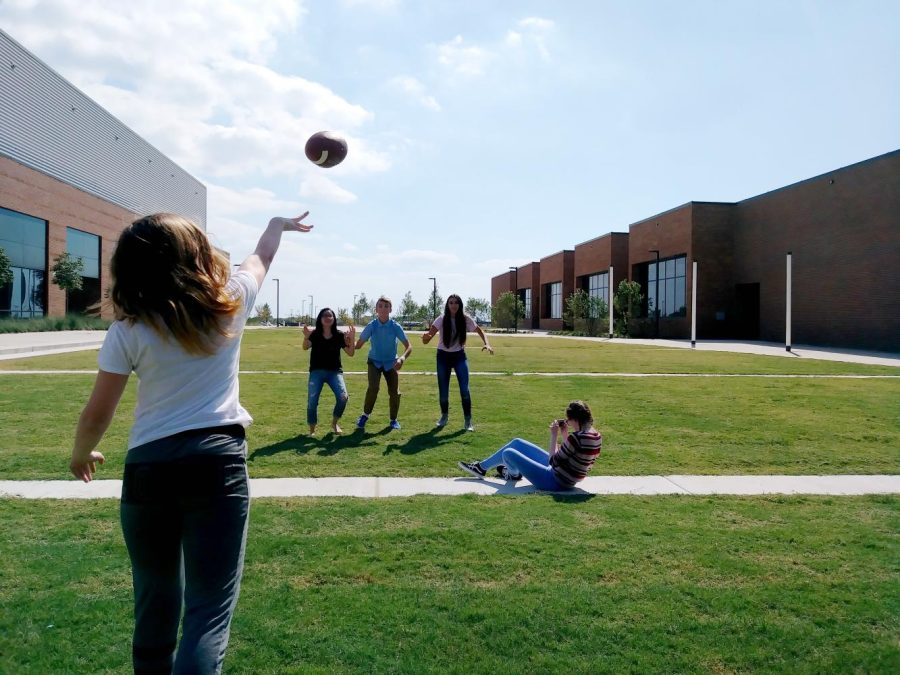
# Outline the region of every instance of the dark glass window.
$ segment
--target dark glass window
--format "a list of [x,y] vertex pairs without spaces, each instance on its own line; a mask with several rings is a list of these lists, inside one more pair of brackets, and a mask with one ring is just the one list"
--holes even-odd
[[95,235],[72,228],[67,228],[67,250],[73,257],[81,258],[84,264],[82,275],[82,289],[75,291],[71,291],[68,296],[67,312],[82,312],[99,302],[100,298],[100,237]]
[[30,318],[43,316],[45,312],[46,282],[45,268],[46,258],[47,221],[0,207],[0,246],[10,259],[13,276],[12,283],[0,288],[0,317]]
[[[658,307],[661,317],[673,317],[686,316],[685,291],[685,271],[686,255],[664,260],[648,263],[647,280],[648,316],[655,316],[654,311]],[[657,274],[658,282],[659,304],[657,304]]]
[[[602,300],[609,306],[609,273],[605,272],[599,274],[591,275],[588,279],[588,293],[591,298],[598,298]],[[593,307],[591,311],[595,311]],[[592,318],[598,318],[596,316]]]

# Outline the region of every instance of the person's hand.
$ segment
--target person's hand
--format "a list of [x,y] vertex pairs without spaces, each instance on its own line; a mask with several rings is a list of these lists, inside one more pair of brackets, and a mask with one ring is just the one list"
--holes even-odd
[[396,359],[394,365],[394,369],[399,372],[402,368],[405,361],[405,357],[401,356]]
[[482,348],[482,351],[488,351],[489,354],[492,355],[494,354],[494,350],[490,345],[486,343]]
[[430,341],[432,337],[432,334],[428,331],[426,331],[422,336],[422,342],[427,345]]
[[302,326],[302,330],[304,334],[305,339],[309,339],[313,331],[307,324],[303,324]]
[[309,210],[299,216],[294,218],[274,217],[270,220],[270,225],[275,224],[280,224],[284,231],[291,231],[308,232],[315,226],[305,224],[301,222],[304,219],[309,215]]
[[105,458],[103,454],[97,451],[92,451],[85,457],[77,456],[74,450],[70,464],[70,472],[77,478],[82,480],[86,483],[91,481],[96,470],[96,463],[104,464]]

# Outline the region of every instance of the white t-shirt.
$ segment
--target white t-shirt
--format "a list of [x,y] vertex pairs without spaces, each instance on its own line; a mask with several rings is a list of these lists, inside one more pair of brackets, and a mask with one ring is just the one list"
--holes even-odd
[[249,314],[254,305],[258,289],[256,279],[248,272],[237,272],[228,281],[226,289],[229,294],[242,299],[242,307],[236,312],[227,330],[234,336],[225,340],[213,355],[196,355],[186,352],[173,337],[165,338],[143,322],[116,321],[110,327],[98,356],[99,368],[107,372],[126,375],[134,371],[139,379],[133,426],[130,433],[128,449],[190,429],[239,424],[247,428],[253,417],[240,405],[238,377],[241,337]]
[[[451,342],[449,347],[445,346],[443,341],[442,332],[444,314],[435,319],[432,325],[438,331],[433,338],[438,341],[437,346],[438,350],[453,352],[461,351],[464,347],[459,343],[459,337],[455,333],[455,324],[451,324]],[[466,332],[475,332],[477,325],[473,319],[467,315],[465,315]]]

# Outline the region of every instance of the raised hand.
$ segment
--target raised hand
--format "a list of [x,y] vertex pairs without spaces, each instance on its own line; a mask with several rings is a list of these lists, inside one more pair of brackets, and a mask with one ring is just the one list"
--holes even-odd
[[313,331],[308,325],[304,324],[301,326],[303,332],[306,339],[309,339]]
[[299,216],[294,218],[274,217],[270,220],[270,223],[280,223],[284,231],[291,231],[308,232],[315,226],[302,223],[301,221],[309,215],[309,210]]

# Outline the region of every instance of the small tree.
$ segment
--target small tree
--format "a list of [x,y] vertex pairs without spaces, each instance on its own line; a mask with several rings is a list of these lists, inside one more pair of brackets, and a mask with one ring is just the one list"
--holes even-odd
[[507,291],[500,295],[497,302],[492,308],[492,323],[496,326],[502,326],[511,329],[515,327],[516,321],[524,316],[524,308],[521,303],[517,303],[517,298],[515,293]]
[[417,303],[413,300],[411,291],[407,291],[400,303],[399,310],[399,315],[401,319],[407,321],[414,320],[415,315],[418,307]]
[[257,315],[261,322],[265,323],[269,323],[273,317],[271,309],[268,303],[264,303],[264,304],[260,306],[256,306],[255,310]]
[[485,320],[489,318],[491,314],[491,309],[490,304],[487,300],[478,298],[468,298],[465,302],[466,312],[476,320]]
[[66,314],[68,311],[68,298],[69,292],[74,291],[81,290],[83,284],[82,275],[84,268],[84,262],[82,258],[78,257],[74,257],[68,252],[64,252],[55,258],[54,263],[51,269],[52,275],[52,281],[62,289],[66,295]]
[[616,333],[628,337],[633,329],[635,318],[639,315],[641,302],[643,297],[639,283],[632,281],[622,280],[619,285],[614,297],[614,306],[618,321],[616,325]]
[[608,320],[608,308],[606,302],[601,298],[589,295],[587,291],[579,289],[566,299],[566,309],[564,313],[564,319],[574,330],[593,336],[598,335],[600,327]]
[[361,321],[364,316],[369,313],[373,303],[371,303],[363,292],[352,308],[352,314],[355,322]]
[[346,326],[354,324],[352,317],[348,309],[339,307],[337,310],[337,318],[339,322],[342,326]]
[[13,282],[13,275],[11,261],[4,249],[0,246],[0,288]]

